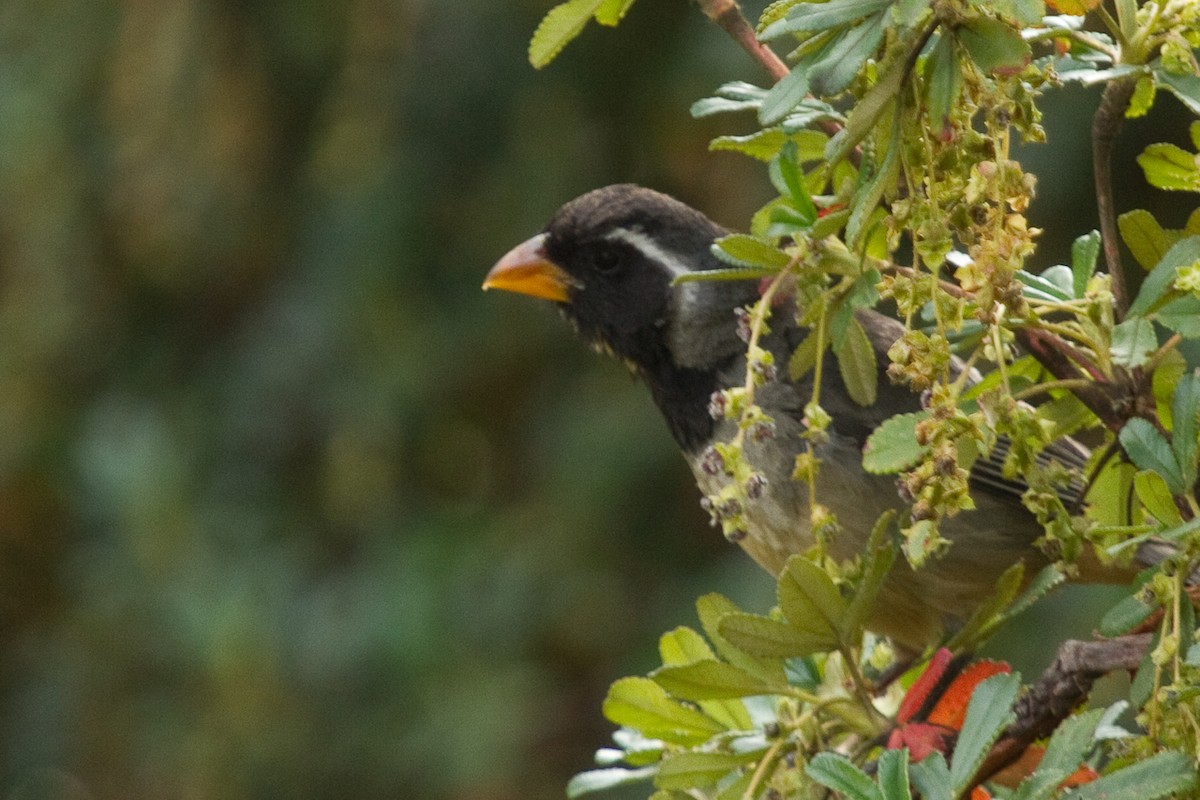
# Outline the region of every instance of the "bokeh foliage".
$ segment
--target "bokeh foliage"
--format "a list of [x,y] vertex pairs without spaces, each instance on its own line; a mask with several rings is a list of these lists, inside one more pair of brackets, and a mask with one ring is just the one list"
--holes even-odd
[[[774,587],[706,528],[689,480],[647,397],[618,370],[583,353],[550,311],[478,294],[478,283],[495,256],[539,226],[560,201],[599,184],[628,179],[673,192],[735,227],[769,194],[753,164],[705,149],[722,123],[689,120],[687,106],[730,77],[757,78],[753,67],[685,3],[641,3],[616,35],[585,38],[543,74],[528,69],[524,48],[547,2],[377,0],[240,4],[202,1],[9,0],[0,15],[0,797],[191,798],[344,797],[555,797],[606,732],[596,710],[609,680],[636,669],[658,631],[688,616],[692,597],[715,588],[745,601],[767,598]],[[1087,179],[1064,166],[1042,189],[1061,207]]]

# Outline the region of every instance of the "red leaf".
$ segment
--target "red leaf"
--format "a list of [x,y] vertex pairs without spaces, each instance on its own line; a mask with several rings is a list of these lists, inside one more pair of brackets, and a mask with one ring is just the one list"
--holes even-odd
[[909,689],[902,701],[896,717],[898,723],[903,724],[909,722],[912,718],[923,706],[928,699],[930,694],[944,675],[953,658],[952,652],[945,648],[941,648],[934,654],[925,670]]

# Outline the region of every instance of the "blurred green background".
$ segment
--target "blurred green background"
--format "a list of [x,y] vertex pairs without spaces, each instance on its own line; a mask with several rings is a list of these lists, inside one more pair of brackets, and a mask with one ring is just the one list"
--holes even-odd
[[[619,30],[591,29],[545,72],[533,72],[523,57],[528,37],[551,1],[221,0],[6,0],[0,17],[0,798],[554,798],[609,735],[598,705],[610,680],[652,666],[658,632],[693,620],[692,599],[715,588],[762,610],[773,584],[708,528],[689,478],[647,397],[621,370],[580,348],[549,306],[478,291],[482,275],[503,251],[535,231],[561,202],[591,187],[629,179],[671,192],[738,228],[770,193],[762,168],[736,155],[706,153],[710,137],[752,130],[751,119],[690,120],[687,107],[727,79],[763,80],[753,65],[688,3],[642,0]],[[1077,90],[1047,124],[1062,135],[1035,219],[1058,226],[1047,242],[1047,262],[1064,259],[1070,239],[1092,227],[1085,135],[1090,95]],[[1180,224],[1188,209],[1167,208],[1165,221]]]

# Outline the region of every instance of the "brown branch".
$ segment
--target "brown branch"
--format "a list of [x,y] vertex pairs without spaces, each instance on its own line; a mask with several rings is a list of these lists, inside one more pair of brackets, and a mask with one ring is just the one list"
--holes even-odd
[[1111,282],[1117,322],[1123,319],[1129,304],[1126,281],[1121,260],[1118,226],[1113,192],[1111,160],[1113,145],[1135,87],[1135,81],[1128,79],[1121,81],[1112,81],[1107,86],[1092,121],[1092,144],[1094,179],[1104,255]]
[[1018,759],[1031,743],[1052,733],[1086,698],[1096,680],[1109,672],[1137,670],[1151,644],[1151,634],[1137,634],[1107,640],[1090,642],[1070,640],[1061,645],[1055,660],[1014,706],[1017,717],[994,746],[975,775],[974,785],[981,783]]
[[[1035,328],[1016,328],[1014,334],[1019,344],[1037,359],[1056,379],[1064,380],[1085,377],[1095,378],[1099,371],[1086,357],[1054,334]],[[1125,392],[1116,385],[1103,379],[1102,373],[1100,379],[1089,386],[1072,389],[1078,399],[1097,416],[1104,425],[1114,432],[1118,432],[1127,420],[1128,416],[1122,409],[1127,404],[1120,399]]]
[[735,0],[697,0],[703,13],[724,30],[777,81],[788,75],[790,71],[785,62],[767,46],[758,41],[755,31],[743,14]]

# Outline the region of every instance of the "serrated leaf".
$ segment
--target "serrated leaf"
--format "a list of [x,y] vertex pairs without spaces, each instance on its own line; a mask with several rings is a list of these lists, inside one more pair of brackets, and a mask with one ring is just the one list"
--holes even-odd
[[1093,230],[1089,233],[1079,237],[1073,242],[1071,263],[1073,295],[1077,298],[1084,297],[1089,279],[1094,274],[1101,245],[1101,238],[1098,231]]
[[804,174],[798,163],[798,150],[795,144],[790,142],[782,148],[779,158],[774,162],[785,185],[787,198],[791,201],[791,207],[796,213],[799,224],[805,228],[810,227],[817,218],[818,212],[809,193]]
[[778,601],[780,608],[793,627],[828,644],[824,649],[834,649],[840,642],[840,625],[846,615],[847,604],[830,577],[819,567],[802,556],[796,555],[789,559],[778,581]]
[[831,649],[828,638],[811,636],[787,624],[768,617],[746,613],[733,613],[723,617],[719,624],[720,633],[731,643],[749,654],[760,657],[777,657],[782,658],[801,657]]
[[1139,291],[1129,309],[1129,316],[1148,315],[1151,311],[1163,298],[1171,287],[1176,277],[1178,268],[1200,261],[1200,236],[1191,236],[1177,242],[1169,248],[1145,278]]
[[934,752],[921,761],[913,765],[910,770],[910,778],[924,800],[950,800],[957,796],[951,779],[951,775],[943,754],[939,752]]
[[801,3],[791,8],[783,18],[765,27],[759,35],[760,40],[769,41],[789,33],[806,32],[816,32],[853,22],[886,8],[893,0],[833,0],[825,3]]
[[861,637],[861,631],[874,607],[878,595],[897,555],[897,549],[893,544],[891,533],[897,514],[895,509],[883,512],[875,523],[862,556],[862,574],[850,601],[842,626],[843,636],[852,642]]
[[680,626],[660,636],[659,647],[660,657],[664,665],[668,666],[692,663],[698,661],[714,658],[714,653],[702,636],[697,632],[685,626]]
[[1016,718],[1012,708],[1020,683],[1020,678],[1017,673],[995,675],[981,682],[972,693],[965,720],[958,737],[950,767],[951,781],[957,791],[961,792],[968,786],[987,753],[1004,728]]
[[723,254],[722,260],[737,266],[760,267],[777,271],[787,266],[791,258],[769,242],[744,234],[732,234],[717,239],[713,246]]
[[729,773],[758,758],[757,753],[682,752],[665,758],[660,765],[654,779],[655,786],[661,789],[672,789],[683,790],[707,787],[715,784]]
[[864,235],[870,232],[871,225],[867,224],[880,201],[888,190],[895,187],[900,170],[899,155],[899,120],[897,116],[883,161],[869,180],[858,189],[851,201],[851,214],[846,226],[846,243],[853,249],[861,248]]
[[1022,37],[1019,31],[1003,21],[990,17],[979,17],[955,29],[954,33],[980,70],[985,73],[1014,74],[1022,69],[1030,62],[1032,55],[1030,46]]
[[817,347],[820,337],[814,332],[810,332],[806,337],[795,349],[789,358],[788,367],[788,373],[791,381],[797,381],[809,372],[815,367],[817,355]]
[[603,704],[602,709],[605,717],[616,724],[631,727],[647,736],[689,746],[698,744],[726,728],[704,713],[684,705],[671,698],[662,687],[649,678],[627,677],[613,683]]
[[1118,435],[1119,441],[1132,462],[1140,469],[1156,472],[1165,480],[1172,494],[1182,494],[1185,488],[1181,469],[1168,442],[1150,422],[1139,417],[1131,419],[1123,426]]
[[949,130],[951,114],[957,103],[962,84],[962,72],[952,35],[941,35],[932,50],[925,65],[927,87],[927,102],[930,121],[935,134],[940,135]]
[[771,88],[763,99],[758,111],[758,118],[761,126],[770,126],[782,120],[789,112],[803,101],[809,90],[808,80],[804,65],[800,65],[794,68]]
[[1187,295],[1171,301],[1161,306],[1154,316],[1155,321],[1172,331],[1176,332],[1189,339],[1200,338],[1200,299],[1194,295]]
[[1110,350],[1115,363],[1128,367],[1136,367],[1145,364],[1150,354],[1157,349],[1158,343],[1153,324],[1150,320],[1143,317],[1131,316],[1112,329]]
[[568,0],[550,10],[543,18],[532,36],[528,50],[528,57],[531,64],[535,69],[540,69],[549,64],[569,42],[578,36],[599,7],[606,0]]
[[1197,480],[1197,447],[1199,434],[1197,416],[1200,415],[1200,373],[1194,372],[1179,379],[1175,390],[1172,405],[1172,449],[1182,472],[1183,485],[1190,488]]
[[880,67],[881,77],[857,102],[847,118],[842,130],[830,139],[826,147],[826,159],[831,165],[841,160],[870,133],[876,122],[893,101],[904,85],[909,72],[910,56],[914,56],[916,46],[920,42],[913,42],[909,51],[896,54],[889,58]]
[[1022,613],[1048,594],[1051,590],[1065,582],[1066,576],[1053,564],[1049,564],[1041,569],[1004,613],[1004,619],[1010,619]]
[[873,474],[893,474],[912,467],[928,452],[928,447],[918,443],[916,437],[916,425],[929,417],[928,411],[922,411],[892,416],[882,423],[868,436],[863,454],[863,468]]
[[1154,75],[1160,86],[1166,88],[1171,92],[1194,114],[1200,116],[1200,76],[1188,75],[1176,75],[1161,69],[1154,69]]
[[650,674],[651,678],[673,696],[680,699],[695,701],[732,699],[765,694],[785,687],[771,686],[733,665],[710,659],[687,664],[661,667]]
[[805,771],[813,780],[853,800],[884,800],[879,787],[857,766],[843,755],[831,752],[822,752],[813,757],[805,767]]
[[1195,155],[1169,143],[1150,144],[1137,158],[1137,162],[1142,168],[1147,181],[1154,187],[1165,190],[1200,192],[1200,166]]
[[877,770],[878,782],[884,800],[908,800],[912,797],[909,779],[909,754],[907,748],[898,750],[890,749],[880,754],[877,763]]
[[634,0],[604,0],[594,13],[594,17],[599,24],[610,26],[615,26],[622,20],[633,4]]
[[877,392],[878,370],[876,355],[867,334],[857,319],[851,319],[842,345],[835,353],[842,380],[851,399],[860,405],[866,407],[874,404]]
[[782,662],[774,659],[761,659],[744,652],[726,639],[720,632],[720,620],[727,615],[742,612],[733,601],[716,592],[701,596],[696,602],[696,611],[706,635],[713,646],[723,659],[770,683],[786,682]]
[[1134,480],[1135,491],[1142,504],[1158,521],[1166,526],[1180,525],[1183,521],[1180,512],[1164,479],[1156,473],[1146,470],[1142,470],[1135,475]]
[[1068,775],[1074,772],[1093,747],[1095,731],[1105,713],[1105,709],[1093,709],[1066,719],[1055,729],[1041,761],[1038,765],[1038,770],[1056,770]]
[[1182,753],[1171,751],[1164,751],[1130,765],[1077,788],[1069,795],[1074,800],[1155,800],[1173,795],[1184,796],[1197,791],[1197,776],[1191,759]]
[[1109,609],[1105,614],[1099,624],[1098,629],[1102,636],[1111,637],[1123,635],[1138,626],[1157,610],[1158,606],[1145,603],[1141,598],[1140,593],[1128,596]]
[[572,777],[566,788],[566,794],[569,800],[589,794],[607,791],[617,787],[643,782],[652,778],[658,769],[658,764],[637,769],[630,769],[618,767],[592,770],[579,773]]
[[1147,271],[1151,270],[1162,258],[1171,245],[1165,232],[1154,217],[1147,211],[1139,209],[1124,213],[1118,217],[1118,228],[1125,243],[1140,265]]
[[875,55],[883,38],[885,13],[881,11],[867,18],[855,26],[842,32],[823,51],[820,58],[812,63],[808,70],[809,85],[816,96],[831,96],[839,94],[848,86],[868,59]]
[[722,97],[709,97],[695,101],[690,108],[689,112],[693,118],[702,118],[720,113],[730,113],[748,110],[757,110],[761,104],[761,98],[749,99],[733,99]]

